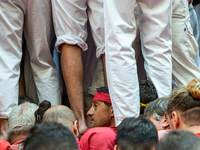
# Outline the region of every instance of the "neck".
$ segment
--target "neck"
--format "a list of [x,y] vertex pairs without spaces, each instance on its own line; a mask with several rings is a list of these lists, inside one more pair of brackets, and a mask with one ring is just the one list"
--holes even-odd
[[115,123],[114,118],[112,118],[110,123],[109,127],[115,127]]
[[187,127],[186,130],[187,130],[194,133],[194,134],[199,133],[200,133],[200,126],[189,126],[191,127]]

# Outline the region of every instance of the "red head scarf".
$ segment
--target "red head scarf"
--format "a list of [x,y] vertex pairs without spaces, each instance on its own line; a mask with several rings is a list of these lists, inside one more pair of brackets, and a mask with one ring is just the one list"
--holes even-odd
[[92,102],[94,100],[106,102],[111,104],[111,102],[110,95],[106,93],[102,92],[96,92],[93,99],[92,98]]

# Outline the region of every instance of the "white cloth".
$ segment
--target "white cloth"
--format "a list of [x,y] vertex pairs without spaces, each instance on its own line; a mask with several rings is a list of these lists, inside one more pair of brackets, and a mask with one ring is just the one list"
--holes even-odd
[[200,77],[200,71],[197,66],[194,60],[194,59],[197,54],[198,49],[198,45],[195,39],[193,34],[193,30],[190,23],[190,19],[188,5],[188,1],[186,0],[174,0],[172,6],[173,6],[172,19],[172,57],[173,71],[173,75],[174,79],[178,85],[182,85],[186,86],[188,82],[195,78],[199,79]]
[[30,62],[34,78],[35,83],[37,88],[37,92],[40,102],[47,100],[51,102],[53,106],[61,103],[60,90],[57,74],[56,68],[51,55],[50,50],[52,45],[51,36],[52,30],[51,5],[51,0],[20,0],[22,1],[14,0],[1,0],[0,3],[0,69],[0,117],[8,117],[14,106],[18,104],[18,83],[20,71],[20,63],[22,55],[22,34],[24,34],[26,41],[27,47],[30,57]]
[[[199,39],[199,27],[198,23],[199,24],[196,12],[193,7],[192,3],[190,4],[189,5],[189,10],[190,20],[191,26],[193,30],[193,34],[197,42]],[[195,57],[195,62],[198,68],[200,68],[200,62],[199,51],[198,49],[197,54]]]
[[[140,107],[139,90],[138,80],[134,49],[132,48],[132,44],[136,36],[136,28],[134,10],[136,4],[135,0],[128,0],[124,1],[118,0],[104,0],[104,7],[105,39],[106,65],[109,90],[114,111],[116,127],[125,117],[138,116]],[[142,0],[137,0],[137,2],[141,10],[140,17],[140,28],[142,44],[142,50],[145,61],[145,68],[148,78],[152,81],[156,88],[159,97],[166,96],[171,93],[172,75],[171,50],[172,50],[171,31],[171,0],[166,1],[156,0],[152,1]]]
[[88,17],[90,23],[92,35],[97,48],[96,53],[97,58],[101,58],[101,55],[104,54],[105,49],[104,42],[104,24],[103,19],[104,21],[103,10],[103,5],[102,0],[54,0],[52,1],[53,13],[53,17],[55,30],[57,38],[56,47],[59,52],[60,50],[60,46],[64,43],[70,44],[73,45],[77,45],[83,50],[81,51],[86,51],[88,47],[85,41],[86,41],[87,35],[87,23]]

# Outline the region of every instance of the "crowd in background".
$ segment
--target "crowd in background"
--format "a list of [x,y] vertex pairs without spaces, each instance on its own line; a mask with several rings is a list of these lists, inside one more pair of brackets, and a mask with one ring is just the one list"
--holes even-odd
[[200,35],[200,0],[176,0],[164,1],[128,0],[124,1],[116,0],[34,0],[15,1],[11,0],[0,0],[0,7],[0,142],[0,149],[16,150],[71,149],[86,150],[90,149],[115,150],[126,150],[135,149],[142,150],[189,149],[193,150],[200,149],[200,78],[200,57],[199,53]]

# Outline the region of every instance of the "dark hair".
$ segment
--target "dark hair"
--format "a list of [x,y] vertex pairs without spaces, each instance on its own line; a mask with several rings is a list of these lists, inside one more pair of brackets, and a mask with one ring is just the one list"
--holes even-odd
[[148,116],[152,116],[154,118],[159,121],[166,113],[167,115],[167,106],[169,97],[161,97],[163,98],[159,98],[149,103],[149,105],[145,108],[144,113],[144,115]]
[[161,139],[156,148],[156,150],[196,150],[200,149],[200,138],[191,132],[183,130],[175,130],[171,131]]
[[36,117],[35,122],[36,124],[39,123],[43,122],[42,121],[43,116],[47,109],[49,109],[51,106],[51,102],[50,102],[46,100],[45,100],[41,103],[40,103],[39,107],[35,112],[35,119]]
[[174,89],[172,95],[170,96],[167,108],[167,112],[170,118],[172,118],[172,113],[173,111],[177,111],[180,112],[180,115],[183,120],[184,123],[189,126],[200,125],[200,87],[196,84],[200,84],[200,80],[194,79],[188,83],[187,87],[181,87]]
[[33,99],[28,97],[29,96],[23,95],[19,97],[18,100],[18,105],[19,105],[25,102],[28,102],[36,104]]
[[[147,80],[141,80],[139,81],[140,95],[140,102],[146,104],[152,101],[153,101],[158,98],[157,93],[155,87],[151,81]],[[140,114],[143,114],[144,112],[145,107],[141,107],[140,110]]]
[[39,124],[33,127],[28,134],[27,137],[24,142],[24,150],[53,150],[57,149],[62,150],[78,150],[78,145],[74,136],[72,132],[66,127],[60,124],[51,122],[47,122],[45,123]]
[[97,88],[97,92],[101,92],[109,94],[108,86],[104,86],[104,87]]
[[140,116],[137,118],[132,118],[134,117],[124,119],[117,129],[117,140],[118,146],[120,150],[127,150],[131,149],[144,150],[151,150],[155,147],[158,142],[158,139],[157,130],[155,126],[149,119],[144,116]]

